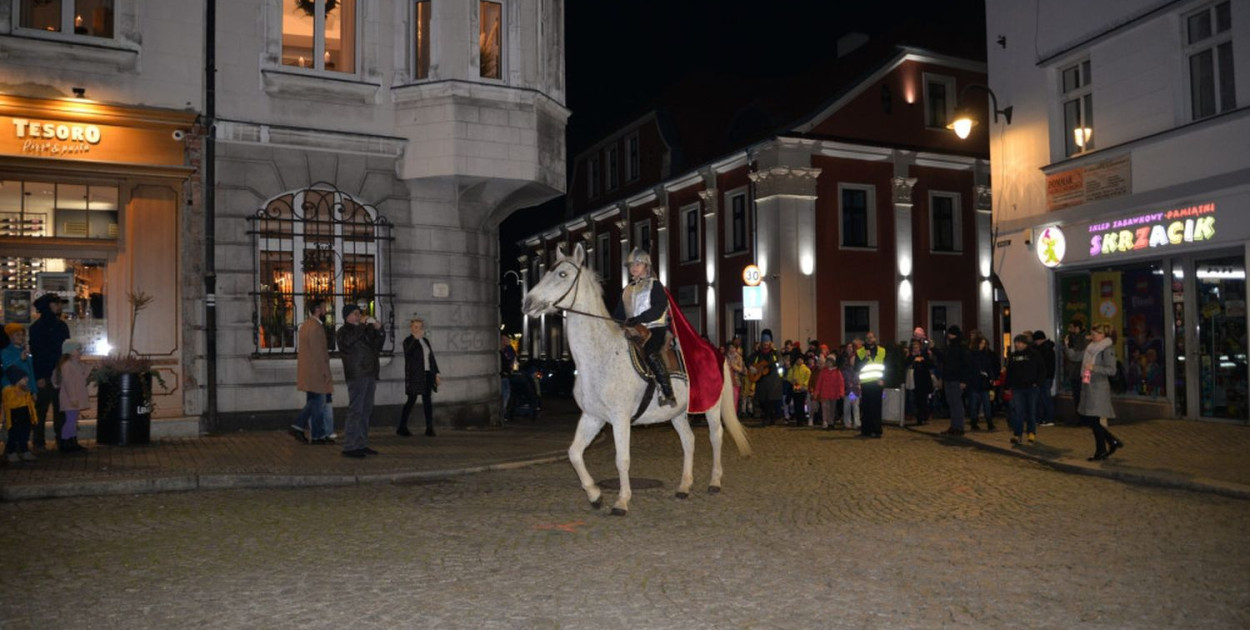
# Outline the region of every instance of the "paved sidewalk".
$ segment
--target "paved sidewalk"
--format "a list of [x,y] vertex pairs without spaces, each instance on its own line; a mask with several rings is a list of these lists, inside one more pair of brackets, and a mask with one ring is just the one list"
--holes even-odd
[[84,454],[40,453],[38,461],[18,464],[0,464],[0,501],[91,495],[126,494],[224,488],[299,487],[411,481],[564,460],[574,426],[568,418],[555,418],[535,424],[525,420],[510,422],[507,427],[472,430],[439,429],[436,437],[427,437],[420,433],[403,439],[391,430],[375,426],[370,435],[370,445],[382,454],[359,460],[342,457],[340,445],[309,445],[301,443],[284,431],[248,432],[203,437],[154,440],[151,444],[131,447],[100,446],[84,441],[89,450]]
[[1011,432],[1005,419],[997,418],[997,431],[968,431],[959,438],[940,434],[949,427],[949,420],[935,419],[925,426],[907,425],[907,429],[944,439],[968,442],[982,448],[1033,460],[1063,471],[1105,477],[1133,483],[1198,491],[1250,499],[1250,427],[1222,423],[1164,419],[1122,423],[1112,420],[1109,429],[1127,445],[1103,462],[1087,462],[1095,449],[1090,428],[1061,425],[1039,428],[1036,444],[1010,444]]

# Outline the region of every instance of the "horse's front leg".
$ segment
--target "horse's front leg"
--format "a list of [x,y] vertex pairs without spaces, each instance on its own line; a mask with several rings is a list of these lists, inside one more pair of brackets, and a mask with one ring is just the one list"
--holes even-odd
[[602,493],[585,466],[584,457],[585,450],[602,428],[603,420],[588,415],[584,413],[579,420],[573,441],[568,451],[568,456],[593,507],[598,510],[602,505]]
[[620,489],[618,497],[611,511],[611,515],[623,516],[627,514],[629,501],[632,495],[629,477],[630,455],[630,442],[631,426],[628,418],[617,418],[613,423],[616,457],[616,463],[618,471]]
[[681,480],[675,496],[680,499],[687,499],[693,482],[694,435],[690,425],[687,413],[681,413],[671,421],[678,434],[683,450],[683,464]]

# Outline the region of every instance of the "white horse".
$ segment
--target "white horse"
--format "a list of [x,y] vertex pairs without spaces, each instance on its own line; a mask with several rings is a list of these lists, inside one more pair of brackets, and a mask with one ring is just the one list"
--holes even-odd
[[[574,439],[569,449],[569,458],[594,509],[602,507],[602,492],[586,469],[583,455],[586,448],[606,423],[612,425],[621,491],[612,509],[613,515],[626,515],[632,493],[629,481],[631,417],[643,399],[648,384],[632,368],[629,345],[620,324],[612,318],[604,304],[601,286],[594,273],[584,268],[585,252],[579,243],[570,257],[557,249],[557,261],[528,293],[522,310],[532,318],[559,310],[566,310],[565,331],[578,372],[573,395],[582,412]],[[713,454],[713,466],[708,492],[720,492],[723,471],[721,463],[722,421],[743,456],[751,455],[751,447],[736,412],[729,368],[723,363],[723,385],[718,402],[705,412]],[[683,470],[676,497],[688,498],[692,482],[694,436],[687,417],[688,384],[684,379],[674,378],[672,383],[677,406],[661,407],[656,399],[634,423],[644,425],[671,421],[679,436],[683,451]]]

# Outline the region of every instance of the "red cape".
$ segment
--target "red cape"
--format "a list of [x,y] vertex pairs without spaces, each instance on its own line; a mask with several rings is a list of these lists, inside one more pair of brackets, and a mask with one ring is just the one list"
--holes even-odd
[[723,384],[723,364],[724,358],[720,351],[702,337],[688,322],[665,286],[665,292],[669,302],[669,311],[674,332],[683,355],[689,383],[688,413],[703,413],[717,404],[721,395]]

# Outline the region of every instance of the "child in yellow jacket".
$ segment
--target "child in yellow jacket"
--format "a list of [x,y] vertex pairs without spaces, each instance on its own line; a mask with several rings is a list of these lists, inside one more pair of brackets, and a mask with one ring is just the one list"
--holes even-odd
[[13,365],[3,372],[11,384],[3,388],[2,397],[4,413],[4,424],[8,431],[5,452],[8,463],[23,461],[33,461],[37,458],[29,451],[28,443],[30,438],[32,421],[35,417],[35,402],[29,388],[29,375],[20,367]]

